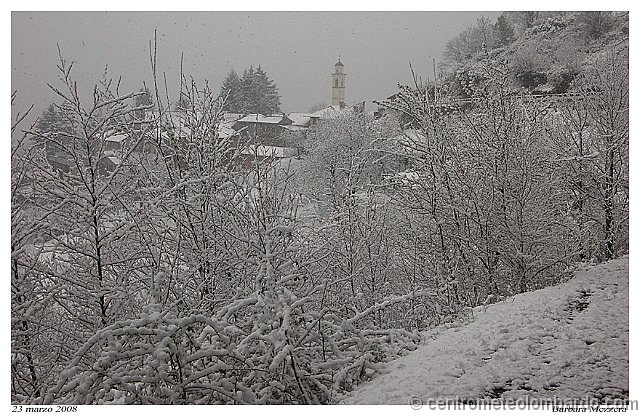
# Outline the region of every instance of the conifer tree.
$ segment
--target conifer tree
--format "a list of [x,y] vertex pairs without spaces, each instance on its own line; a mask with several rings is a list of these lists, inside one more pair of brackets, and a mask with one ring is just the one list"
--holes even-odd
[[241,81],[241,93],[243,98],[241,107],[243,112],[248,113],[259,113],[258,109],[260,105],[260,100],[255,87],[255,71],[252,65],[248,70],[245,67]]
[[504,15],[500,15],[497,19],[494,25],[494,30],[496,42],[496,46],[499,47],[505,46],[509,44],[515,40],[515,33],[512,25],[507,19]]
[[280,112],[280,99],[277,87],[273,80],[269,78],[264,70],[259,66],[255,69],[251,66],[244,70],[241,78],[233,69],[228,73],[222,85],[220,93],[226,100],[223,109],[230,112],[272,114]]
[[147,106],[153,105],[153,102],[149,88],[145,85],[144,87],[139,89],[139,93],[141,93],[141,95],[137,95],[134,100],[134,103],[136,107]]
[[222,85],[220,94],[225,100],[223,108],[226,111],[237,113],[242,111],[242,99],[241,80],[237,73],[232,69],[227,75]]
[[256,90],[260,100],[259,113],[276,113],[280,111],[280,101],[277,88],[275,84],[267,75],[259,65],[255,72],[254,79],[255,90]]

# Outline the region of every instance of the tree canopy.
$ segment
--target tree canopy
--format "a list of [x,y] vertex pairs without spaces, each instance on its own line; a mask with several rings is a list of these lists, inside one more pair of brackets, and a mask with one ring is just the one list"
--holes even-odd
[[241,77],[232,69],[227,75],[221,87],[221,95],[226,98],[223,108],[226,111],[240,113],[250,113],[271,114],[280,112],[280,98],[276,84],[269,78],[264,70],[259,65],[256,69],[252,66],[248,69],[245,68]]

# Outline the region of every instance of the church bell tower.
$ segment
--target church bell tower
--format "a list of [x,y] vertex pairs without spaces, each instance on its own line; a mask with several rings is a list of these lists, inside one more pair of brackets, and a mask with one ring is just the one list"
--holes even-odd
[[338,61],[335,65],[335,71],[332,75],[332,106],[338,106],[343,107],[345,104],[345,78],[346,74],[343,71],[344,66],[341,62],[339,57]]

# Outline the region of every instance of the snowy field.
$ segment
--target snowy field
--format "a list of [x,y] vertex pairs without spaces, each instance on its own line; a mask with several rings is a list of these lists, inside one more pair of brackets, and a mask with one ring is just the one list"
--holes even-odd
[[388,364],[388,372],[363,385],[341,402],[348,404],[408,404],[412,396],[423,400],[443,398],[478,399],[491,399],[502,398],[509,400],[528,398],[583,399],[587,397],[603,401],[628,398],[629,370],[628,256],[597,266],[588,266],[578,271],[573,279],[557,286],[518,295],[487,307],[474,308],[472,323],[454,328],[438,328],[427,333],[425,345],[408,355]]

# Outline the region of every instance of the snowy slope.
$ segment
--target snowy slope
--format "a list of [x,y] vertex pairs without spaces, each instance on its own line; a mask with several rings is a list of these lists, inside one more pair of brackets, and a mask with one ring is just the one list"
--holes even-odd
[[473,321],[465,326],[428,332],[426,343],[414,352],[389,364],[388,372],[363,385],[342,402],[349,404],[407,404],[412,396],[424,400],[440,398],[480,399],[501,398],[512,400],[520,398],[550,398],[564,399],[589,397],[604,400],[628,397],[628,342],[629,338],[628,289],[628,257],[578,271],[573,279],[557,286],[519,295],[487,307],[475,307]]

